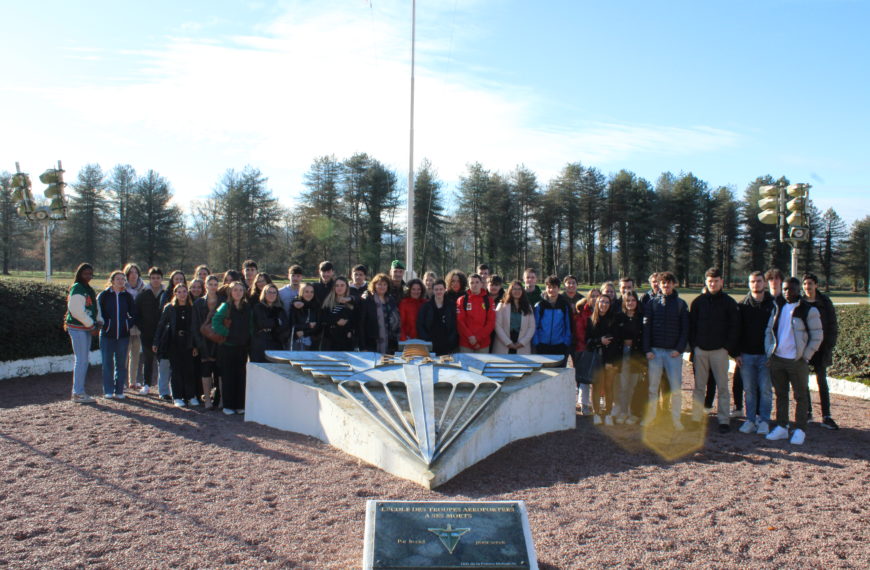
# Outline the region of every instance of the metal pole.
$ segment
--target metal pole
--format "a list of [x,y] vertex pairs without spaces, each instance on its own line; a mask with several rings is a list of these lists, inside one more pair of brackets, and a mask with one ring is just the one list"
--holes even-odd
[[798,276],[798,242],[792,241],[791,244],[791,276],[796,277]]
[[43,221],[44,234],[45,256],[45,278],[46,282],[52,282],[51,259],[51,236],[52,230],[50,221]]
[[411,50],[411,82],[410,105],[410,142],[409,161],[408,184],[408,205],[407,207],[408,215],[406,245],[406,273],[409,279],[417,277],[414,270],[414,102],[415,80],[414,74],[415,60],[415,34],[416,0],[412,0],[412,27]]

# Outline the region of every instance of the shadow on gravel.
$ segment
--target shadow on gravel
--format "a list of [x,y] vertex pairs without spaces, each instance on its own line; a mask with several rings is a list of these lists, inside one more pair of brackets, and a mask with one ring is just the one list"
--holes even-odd
[[[265,427],[246,423],[238,416],[227,417],[218,411],[199,409],[180,409],[168,406],[160,401],[149,397],[129,397],[122,402],[118,402],[118,406],[98,405],[102,411],[137,421],[143,425],[150,426],[178,436],[205,444],[222,446],[232,450],[253,453],[277,460],[296,463],[305,463],[305,460],[280,451],[264,448],[245,436],[262,437]],[[281,434],[284,441],[292,441],[294,434],[273,430],[276,435]],[[153,413],[165,414],[165,418]]]
[[689,462],[701,464],[747,462],[753,464],[791,462],[801,465],[839,469],[845,467],[837,459],[866,459],[870,454],[870,431],[863,429],[843,429],[833,432],[810,426],[807,442],[802,446],[792,446],[786,441],[769,442],[760,436],[749,436],[732,431],[728,434],[708,433],[702,449],[675,461],[667,461],[643,445],[639,428],[618,426],[601,429],[586,418],[579,417],[575,430],[554,433],[515,442],[461,473],[435,491],[448,496],[464,496],[478,499],[492,496],[494,492],[507,494],[532,488],[581,483],[584,479],[623,472],[647,466],[658,466],[667,470],[671,465]]
[[229,543],[233,543],[241,551],[249,551],[260,560],[267,562],[277,562],[292,567],[292,561],[277,554],[267,546],[262,544],[252,544],[250,540],[211,524],[204,518],[182,512],[162,501],[152,499],[117,484],[89,469],[84,468],[59,459],[52,455],[26,442],[8,434],[0,433],[0,439],[25,449],[30,453],[39,456],[53,465],[57,469],[67,471],[80,477],[86,481],[106,488],[115,493],[126,497],[131,501],[141,506],[144,511],[156,511],[165,516],[170,516],[180,520],[193,527],[220,537]]
[[[72,380],[72,372],[62,372],[40,376],[35,376],[0,380],[0,408],[11,408],[30,405],[40,405],[69,400],[71,396]],[[92,395],[102,394],[101,366],[90,366],[86,381],[86,391]]]

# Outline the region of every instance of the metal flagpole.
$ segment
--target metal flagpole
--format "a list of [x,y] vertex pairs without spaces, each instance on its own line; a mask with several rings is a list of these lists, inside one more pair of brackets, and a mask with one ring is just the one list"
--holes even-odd
[[415,34],[416,0],[412,0],[411,75],[410,114],[410,142],[409,161],[408,184],[408,202],[407,209],[408,213],[406,245],[406,273],[409,279],[416,277],[414,269],[414,101],[415,79],[414,75],[415,57]]

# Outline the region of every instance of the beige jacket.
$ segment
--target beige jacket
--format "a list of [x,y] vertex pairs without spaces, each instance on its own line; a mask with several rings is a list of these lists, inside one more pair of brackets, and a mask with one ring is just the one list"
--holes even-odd
[[[495,331],[495,337],[493,341],[493,348],[492,352],[495,354],[508,354],[508,349],[507,345],[511,344],[510,333],[510,305],[499,303],[496,309]],[[535,332],[535,325],[534,314],[530,312],[529,314],[523,315],[518,342],[525,346],[517,351],[518,354],[531,354],[531,342]]]

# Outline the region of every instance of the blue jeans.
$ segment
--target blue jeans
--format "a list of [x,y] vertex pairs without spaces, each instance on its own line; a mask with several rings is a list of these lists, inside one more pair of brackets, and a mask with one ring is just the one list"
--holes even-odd
[[655,357],[648,362],[649,394],[648,419],[652,420],[657,412],[657,405],[659,394],[659,385],[663,370],[667,375],[671,391],[671,412],[674,422],[679,421],[682,407],[682,353],[675,357],[669,356],[673,349],[655,348],[651,349]]
[[748,421],[756,422],[756,415],[760,421],[769,423],[772,410],[772,386],[769,368],[767,366],[767,355],[742,354],[741,374],[743,382],[746,404],[745,413]]
[[158,362],[158,392],[160,396],[170,395],[171,364],[168,358],[161,358]]
[[89,365],[89,355],[91,343],[91,335],[90,331],[69,328],[68,331],[71,340],[74,356],[73,383],[72,394],[77,395],[85,394],[85,383]]
[[100,337],[100,347],[102,359],[102,370],[103,388],[104,394],[113,394],[118,395],[123,394],[127,381],[127,356],[129,341],[129,337],[117,339],[113,339],[101,334]]

